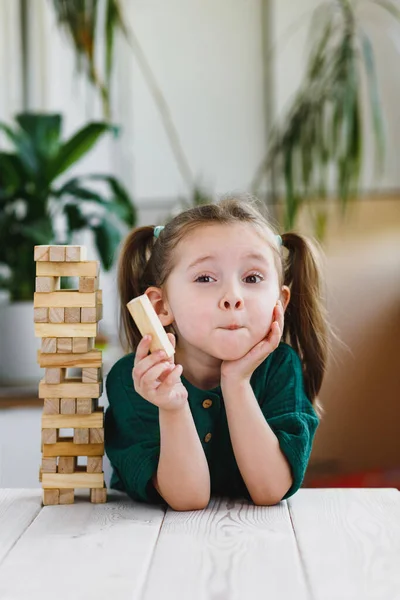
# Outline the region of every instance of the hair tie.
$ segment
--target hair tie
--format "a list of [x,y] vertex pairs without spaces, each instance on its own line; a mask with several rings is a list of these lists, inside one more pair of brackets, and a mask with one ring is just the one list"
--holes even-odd
[[282,237],[279,235],[274,236],[276,237],[276,239],[278,246],[282,246],[283,242],[282,241]]
[[154,237],[157,238],[158,238],[161,232],[164,228],[164,226],[155,226],[154,229]]

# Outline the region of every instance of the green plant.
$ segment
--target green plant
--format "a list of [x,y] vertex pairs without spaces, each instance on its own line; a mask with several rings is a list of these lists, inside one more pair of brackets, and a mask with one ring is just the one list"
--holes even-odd
[[[367,118],[363,110],[361,92],[361,68],[365,68],[372,126],[376,148],[376,165],[381,171],[383,163],[385,141],[382,114],[372,44],[362,27],[356,11],[358,3],[347,0],[332,0],[324,3],[314,11],[310,27],[311,48],[304,78],[285,117],[272,129],[267,156],[256,174],[253,184],[253,191],[258,194],[261,183],[267,176],[274,183],[272,193],[277,198],[284,187],[283,225],[287,230],[293,227],[304,202],[309,200],[316,235],[320,238],[324,237],[327,220],[326,203],[313,210],[313,201],[327,200],[329,187],[332,183],[339,197],[343,214],[348,203],[358,192],[364,147],[364,132],[367,125]],[[400,18],[400,11],[392,2],[384,0],[370,0],[391,13],[392,17]]]
[[[106,132],[116,132],[115,128],[105,123],[89,123],[64,143],[61,138],[62,116],[57,114],[52,115],[25,113],[16,116],[17,126],[13,128],[0,122],[0,128],[14,147],[14,152],[0,151],[0,264],[2,271],[0,286],[10,292],[11,300],[29,300],[33,298],[35,279],[35,264],[33,260],[33,246],[43,244],[71,244],[75,233],[84,230],[91,230],[104,269],[109,270],[113,264],[114,254],[124,232],[125,226],[133,226],[136,221],[136,212],[131,200],[121,183],[114,177],[102,174],[79,176],[56,184],[61,177],[87,153]],[[57,233],[61,221],[63,233]]]
[[[78,72],[84,72],[91,84],[99,90],[102,101],[104,117],[109,120],[111,116],[110,99],[110,83],[112,72],[115,34],[120,31],[126,35],[126,28],[119,0],[52,0],[58,23],[70,39],[76,55]],[[99,54],[103,60],[103,67],[99,67]],[[99,34],[104,34],[104,41],[99,39]],[[102,25],[104,31],[99,31]]]

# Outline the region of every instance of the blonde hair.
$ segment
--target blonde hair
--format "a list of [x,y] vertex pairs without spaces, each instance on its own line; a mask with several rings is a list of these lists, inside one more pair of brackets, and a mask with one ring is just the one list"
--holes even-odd
[[[306,394],[321,416],[323,412],[317,398],[326,370],[330,349],[330,328],[321,294],[322,275],[320,250],[316,242],[302,235],[292,232],[282,234],[282,249],[273,240],[275,231],[254,201],[246,197],[224,197],[217,203],[196,206],[180,213],[167,223],[158,238],[154,238],[154,226],[144,226],[133,229],[124,241],[119,260],[118,284],[121,303],[120,312],[120,339],[126,351],[134,351],[142,337],[125,305],[133,298],[145,293],[146,289],[151,286],[162,287],[174,266],[174,251],[179,242],[192,231],[204,225],[217,224],[249,223],[269,238],[277,269],[280,289],[284,284],[290,288],[291,297],[285,312],[285,321],[282,340],[290,345],[298,354],[301,360]],[[175,333],[171,324],[165,330]]]

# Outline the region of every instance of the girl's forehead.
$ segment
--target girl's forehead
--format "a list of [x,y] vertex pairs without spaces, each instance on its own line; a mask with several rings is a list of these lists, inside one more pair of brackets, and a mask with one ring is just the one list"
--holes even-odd
[[239,223],[237,224],[209,224],[200,226],[189,233],[179,242],[175,250],[178,254],[179,258],[186,262],[196,255],[229,254],[236,257],[241,254],[247,254],[252,250],[257,251],[266,257],[272,257],[271,239],[273,234],[269,235],[268,231],[247,223]]

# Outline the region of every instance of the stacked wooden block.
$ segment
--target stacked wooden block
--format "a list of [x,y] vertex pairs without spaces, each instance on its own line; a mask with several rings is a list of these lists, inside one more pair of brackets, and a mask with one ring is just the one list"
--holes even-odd
[[[86,248],[82,246],[36,246],[34,252],[36,264],[36,291],[34,295],[35,336],[42,338],[41,348],[38,352],[38,363],[46,372],[39,385],[39,397],[44,399],[42,419],[42,463],[40,471],[44,505],[74,503],[74,490],[78,488],[90,489],[90,500],[95,503],[106,502],[107,491],[104,482],[103,464],[104,446],[104,420],[103,407],[98,407],[98,399],[102,393],[102,353],[93,347],[98,330],[98,323],[102,316],[102,295],[99,289],[99,261],[86,261]],[[61,289],[60,282],[61,277],[79,277],[79,290]],[[62,435],[64,429],[73,429],[73,437],[66,437]],[[78,465],[78,457],[86,457],[87,464]],[[78,376],[71,376],[67,369],[78,369]]]

